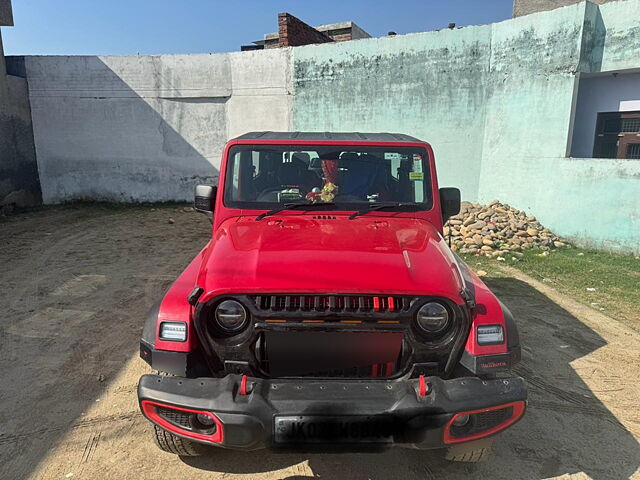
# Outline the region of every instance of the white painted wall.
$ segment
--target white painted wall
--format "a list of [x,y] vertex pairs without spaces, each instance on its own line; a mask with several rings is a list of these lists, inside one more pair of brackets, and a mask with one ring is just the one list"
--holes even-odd
[[252,130],[288,130],[290,126],[290,49],[279,49],[270,51],[206,55],[176,55],[121,57],[106,56],[58,57],[25,57],[38,161],[44,202],[48,204],[83,198],[114,201],[152,201],[191,200],[195,183],[216,183],[223,148],[228,139]]
[[640,73],[619,73],[615,75],[608,73],[590,77],[580,78],[571,151],[571,156],[577,158],[592,158],[597,115],[600,112],[611,112],[640,110]]

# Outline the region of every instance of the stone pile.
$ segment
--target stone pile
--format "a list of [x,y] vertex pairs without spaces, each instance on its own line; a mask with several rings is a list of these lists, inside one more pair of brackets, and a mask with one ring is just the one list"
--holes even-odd
[[539,223],[535,217],[529,216],[523,211],[511,207],[495,200],[487,205],[483,205],[463,202],[460,213],[450,218],[444,226],[444,235],[446,240],[450,242],[452,250],[462,253],[472,253],[498,257],[506,255],[513,255],[520,256],[522,250],[534,247],[546,251],[561,247],[568,246],[566,242]]

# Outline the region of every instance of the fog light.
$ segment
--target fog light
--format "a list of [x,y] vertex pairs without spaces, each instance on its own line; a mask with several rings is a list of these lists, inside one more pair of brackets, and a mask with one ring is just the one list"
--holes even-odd
[[457,417],[453,420],[452,424],[456,426],[462,426],[466,425],[469,421],[469,415],[462,415]]
[[187,330],[186,323],[182,322],[162,322],[160,326],[160,334],[159,336],[161,340],[174,341],[182,342],[186,341],[187,335]]
[[500,344],[504,343],[504,336],[503,327],[500,325],[481,325],[477,327],[477,341],[479,345],[483,345]]
[[200,413],[196,415],[198,422],[205,426],[211,426],[215,424],[215,423],[214,419],[209,415]]

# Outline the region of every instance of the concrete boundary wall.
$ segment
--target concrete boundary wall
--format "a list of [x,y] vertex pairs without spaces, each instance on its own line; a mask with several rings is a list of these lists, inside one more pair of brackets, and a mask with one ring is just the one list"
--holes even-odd
[[490,62],[491,25],[460,29],[360,40],[341,43],[298,47],[293,50],[294,80],[293,126],[296,131],[387,131],[404,133],[430,141],[437,151],[439,178],[444,185],[458,185],[466,198],[476,198],[478,193],[488,90],[488,66]]
[[31,207],[42,203],[35,153],[27,83],[24,78],[6,74],[6,69],[1,36],[0,39],[0,213],[10,212],[16,207]]
[[358,41],[347,44],[298,47],[293,52],[294,83],[293,124],[296,129],[349,131],[361,129],[401,131],[429,141],[435,150],[442,186],[459,186],[465,200],[488,202],[495,198],[530,212],[551,228],[578,243],[615,250],[640,252],[640,178],[637,161],[565,158],[573,128],[579,73],[640,66],[640,0],[627,0],[600,6],[586,2],[484,26]]
[[56,203],[79,199],[118,201],[163,201],[192,199],[194,185],[200,183],[216,183],[222,149],[228,139],[253,129],[286,130],[290,128],[290,91],[289,48],[270,51],[208,55],[184,55],[113,57],[82,56],[76,57],[26,57],[24,63],[29,85],[37,153],[44,203]]
[[640,253],[640,160],[628,160],[550,157],[532,157],[522,156],[511,159],[510,172],[518,172],[508,176],[508,181],[483,183],[479,200],[484,203],[498,198],[537,217],[542,223],[561,235],[569,237],[580,244],[613,251],[628,251]]
[[81,198],[120,201],[190,200],[194,183],[216,183],[221,150],[227,139],[252,130],[367,131],[399,131],[430,141],[436,153],[441,185],[461,187],[464,199],[484,202],[495,198],[528,211],[558,233],[582,244],[640,253],[640,213],[637,199],[640,188],[639,162],[566,158],[574,125],[580,75],[640,67],[640,0],[622,0],[599,6],[586,2],[489,25],[339,43],[226,54],[125,57],[25,57],[24,68],[29,84],[36,148],[45,203],[55,203]]

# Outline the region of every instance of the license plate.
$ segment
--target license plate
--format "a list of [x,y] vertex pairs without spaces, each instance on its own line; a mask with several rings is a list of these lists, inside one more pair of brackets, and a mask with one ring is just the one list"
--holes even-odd
[[374,416],[308,416],[275,416],[274,437],[276,443],[381,443],[390,443],[392,439],[392,426],[389,418]]

